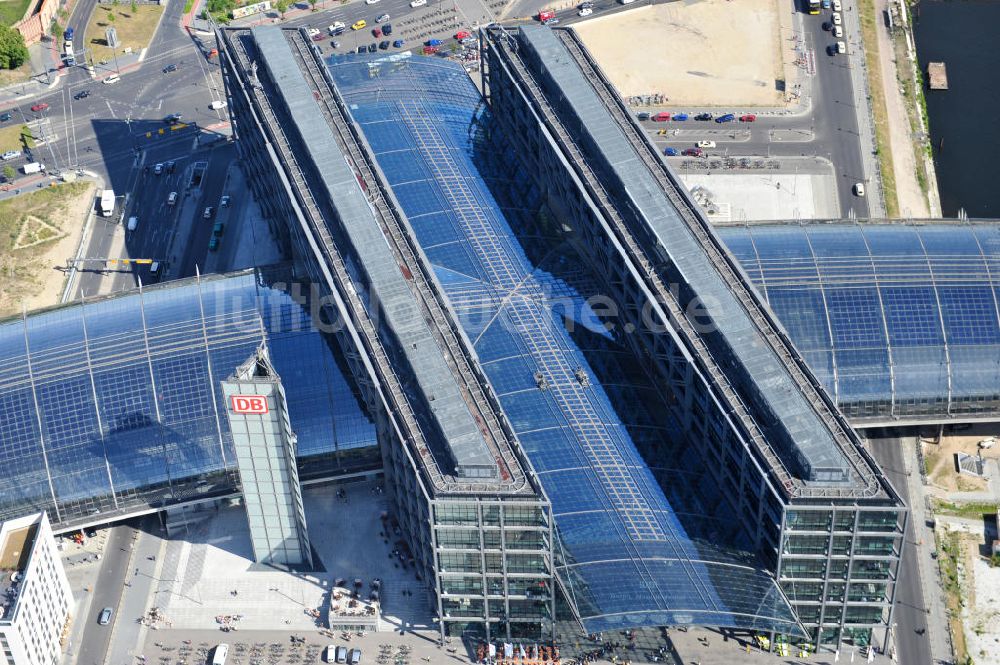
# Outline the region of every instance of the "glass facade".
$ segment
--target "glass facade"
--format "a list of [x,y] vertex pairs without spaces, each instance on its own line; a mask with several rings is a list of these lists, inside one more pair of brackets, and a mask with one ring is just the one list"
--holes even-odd
[[807,223],[803,224],[764,224],[716,229],[771,306],[811,368],[848,416],[857,422],[995,413],[1000,409],[1000,311],[996,302],[1000,291],[1000,225],[984,223],[912,224]]
[[[797,632],[796,620],[772,577],[756,563],[748,542],[737,535],[726,544],[699,537],[711,528],[689,531],[684,496],[668,498],[626,426],[631,415],[618,413],[595,368],[565,327],[561,302],[553,297],[549,278],[528,256],[486,183],[499,175],[479,158],[490,121],[479,93],[460,66],[434,59],[380,60],[347,56],[329,61],[332,75],[355,121],[359,124],[438,279],[550,500],[555,524],[556,573],[589,632],[644,625],[699,624]],[[505,557],[484,556],[485,576],[441,572],[445,594],[492,595],[491,575],[506,565],[508,576],[547,573],[545,556],[530,552],[509,552],[513,543],[484,527],[482,544],[479,529],[451,524],[437,532],[438,546],[451,564],[472,564],[451,554],[507,549]],[[508,598],[502,610],[513,624],[515,617],[537,620],[541,607],[533,600]],[[469,616],[455,616],[456,611],[479,612],[481,604],[448,604],[457,630],[468,630]],[[448,514],[440,518],[451,522],[472,517]],[[519,535],[529,547],[539,534]],[[489,597],[483,611],[495,618]],[[538,521],[529,509],[523,519]],[[700,520],[712,524],[718,514]]]
[[182,281],[65,306],[0,323],[0,519],[47,509],[56,528],[104,516],[110,518],[136,510],[231,492],[236,488],[235,459],[228,423],[222,408],[221,382],[265,341],[277,370],[287,382],[288,412],[297,435],[302,477],[330,474],[338,469],[371,468],[379,464],[374,428],[342,374],[336,352],[312,322],[309,289],[292,281],[284,269]]

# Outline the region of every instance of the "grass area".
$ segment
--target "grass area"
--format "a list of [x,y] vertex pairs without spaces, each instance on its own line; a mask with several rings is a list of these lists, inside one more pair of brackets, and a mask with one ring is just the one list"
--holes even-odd
[[963,534],[955,532],[945,532],[936,537],[941,581],[944,591],[949,620],[949,628],[952,635],[955,663],[966,663],[968,659],[967,646],[961,616],[961,610],[964,603],[961,585],[960,565],[964,560],[965,545]]
[[934,510],[936,514],[940,514],[973,519],[980,519],[987,514],[995,514],[1000,506],[995,503],[985,502],[954,503],[938,500],[934,500]]
[[924,198],[928,200],[929,178],[924,157],[933,158],[929,137],[922,141],[918,138],[925,129],[929,133],[929,120],[924,93],[924,82],[921,72],[909,63],[905,37],[901,32],[892,38],[897,63],[907,63],[896,67],[906,105],[913,141],[913,149],[916,162],[916,175]]
[[30,60],[24,63],[19,67],[12,70],[0,69],[0,87],[4,87],[18,83],[28,81],[32,75]]
[[[0,201],[0,299],[0,318],[19,313],[21,300],[26,297],[41,295],[44,285],[52,270],[52,258],[45,258],[55,239],[71,232],[66,226],[66,213],[76,201],[90,190],[91,183],[78,182],[59,185]],[[16,249],[20,239],[20,244],[38,242],[32,246]],[[58,229],[61,233],[57,237],[46,226]],[[33,218],[43,223],[28,227]],[[57,261],[65,261],[64,256]]]
[[869,93],[871,97],[875,128],[875,139],[882,180],[886,211],[888,218],[895,218],[899,216],[899,209],[891,148],[888,135],[888,127],[889,119],[883,89],[882,73],[879,60],[877,34],[880,14],[876,11],[873,0],[860,0],[859,8],[868,77]]
[[24,125],[14,124],[10,124],[0,129],[0,153],[11,151],[22,151],[24,147],[20,136]]
[[[116,7],[97,6],[85,31],[85,43],[92,48],[94,60],[113,62],[114,50],[106,45],[106,29],[113,26],[116,30],[119,42],[118,55],[122,55],[125,49],[130,48],[135,54],[149,45],[165,7],[158,5],[137,5],[137,12],[132,12],[130,5],[122,4]],[[109,14],[114,15],[114,20],[109,22]]]
[[33,0],[0,0],[0,22],[8,27],[21,20]]

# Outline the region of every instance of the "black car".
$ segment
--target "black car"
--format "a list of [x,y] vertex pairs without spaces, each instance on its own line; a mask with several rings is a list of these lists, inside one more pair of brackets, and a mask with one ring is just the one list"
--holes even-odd
[[383,50],[387,50],[390,45],[390,41],[386,40],[379,43],[379,49]]
[[357,53],[360,54],[364,53],[367,51],[366,47],[362,45],[357,47]]
[[695,121],[709,121],[713,119],[713,113],[704,112],[695,116]]
[[90,96],[90,94],[89,90],[83,90],[85,91],[81,91],[74,95],[74,100],[79,100],[84,99]]
[[382,30],[383,35],[388,36],[392,34],[392,25],[389,23],[387,23],[383,25]]
[[372,42],[374,43],[369,44],[368,47],[368,52],[370,53],[374,53],[376,52],[378,47],[376,43]]
[[4,122],[9,121],[12,117],[11,113],[7,112],[6,112],[1,115],[0,116],[0,122]]
[[177,71],[177,67],[176,64],[171,64],[162,69],[163,73],[171,73]]

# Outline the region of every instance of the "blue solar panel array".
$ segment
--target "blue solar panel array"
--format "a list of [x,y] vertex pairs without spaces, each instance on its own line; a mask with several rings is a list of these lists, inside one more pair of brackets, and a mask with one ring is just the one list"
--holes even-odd
[[723,549],[706,540],[695,540],[677,515],[688,507],[672,505],[637,450],[636,445],[590,363],[565,328],[544,275],[531,263],[484,181],[492,176],[477,157],[479,126],[489,123],[479,94],[460,65],[426,57],[394,62],[349,56],[331,61],[331,70],[356,122],[360,125],[437,276],[552,503],[560,544],[557,571],[590,632],[638,625],[703,624],[796,632],[796,619],[772,579],[738,548]]
[[881,421],[949,415],[998,413],[1000,404],[1000,228],[996,224],[769,224],[721,228],[718,232],[769,302],[807,362],[850,418]]
[[63,307],[0,323],[0,520],[44,509],[54,522],[66,524],[100,514],[119,514],[146,507],[233,491],[235,460],[219,384],[266,339],[276,368],[283,379],[301,458],[307,460],[305,476],[359,463],[378,464],[374,428],[355,400],[327,340],[311,324],[307,287],[301,290],[277,281],[287,276],[282,270],[187,281]]

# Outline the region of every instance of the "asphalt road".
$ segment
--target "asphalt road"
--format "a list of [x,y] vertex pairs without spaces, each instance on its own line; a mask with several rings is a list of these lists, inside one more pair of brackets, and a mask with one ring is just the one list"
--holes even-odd
[[[128,566],[135,528],[127,523],[121,523],[111,527],[100,570],[92,591],[93,595],[90,606],[90,616],[81,617],[77,619],[86,622],[86,627],[79,644],[77,665],[103,665],[108,652],[114,622],[119,621],[118,604],[129,572]],[[112,624],[104,626],[98,624],[98,617],[105,606],[113,608]]]
[[[897,662],[907,665],[931,665],[932,661],[927,626],[929,617],[920,584],[917,562],[916,544],[913,523],[909,522],[905,533],[902,567],[896,593],[896,600],[893,619],[896,624],[895,641],[898,652]],[[908,495],[902,451],[903,442],[898,438],[880,438],[871,440],[872,454],[880,464],[886,475],[909,506],[911,500]]]

